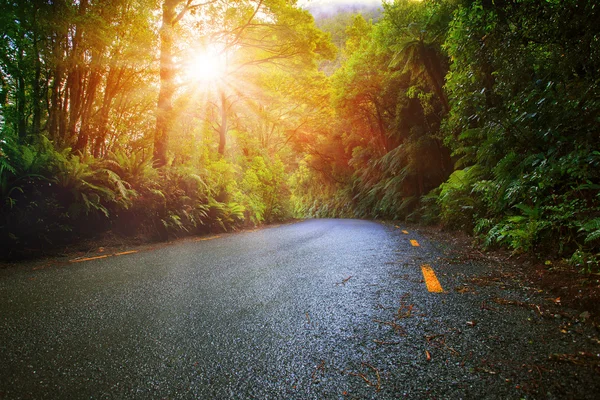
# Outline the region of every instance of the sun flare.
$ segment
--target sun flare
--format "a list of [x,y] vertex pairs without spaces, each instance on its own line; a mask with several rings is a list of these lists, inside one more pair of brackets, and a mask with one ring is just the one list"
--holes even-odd
[[206,50],[202,50],[190,55],[189,59],[185,67],[186,72],[185,73],[187,79],[192,81],[215,82],[224,77],[226,70],[226,64],[225,57],[217,51],[213,49]]

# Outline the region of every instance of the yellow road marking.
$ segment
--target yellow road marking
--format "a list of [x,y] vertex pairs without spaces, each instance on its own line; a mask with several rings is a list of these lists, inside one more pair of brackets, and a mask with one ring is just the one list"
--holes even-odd
[[69,260],[69,262],[74,263],[75,263],[94,260],[99,259],[107,258],[113,256],[118,256],[136,253],[139,252],[136,250],[132,250],[130,251],[126,251],[117,253],[98,256],[82,258],[75,259]]
[[425,264],[421,267],[424,278],[427,288],[429,292],[434,292],[439,293],[443,292],[441,285],[436,276],[433,270],[430,265]]
[[404,234],[408,234],[409,232],[405,230],[402,230],[403,235]]
[[127,251],[116,253],[113,255],[118,256],[130,254],[136,253],[139,251],[133,250],[131,251]]
[[416,241],[418,240],[413,240],[415,239],[411,240],[410,241],[411,245],[415,247],[419,247],[420,246],[418,242]]
[[99,256],[84,258],[70,260],[70,262],[75,263],[79,262],[88,261],[92,260],[106,258],[110,256],[108,255],[101,255],[103,256]]
[[215,235],[217,236],[213,236],[205,238],[201,238],[194,240],[197,241],[203,241],[215,239],[220,237],[220,235]]

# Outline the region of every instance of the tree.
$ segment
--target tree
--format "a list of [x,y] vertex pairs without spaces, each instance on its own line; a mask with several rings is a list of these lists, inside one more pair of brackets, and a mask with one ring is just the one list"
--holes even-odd
[[[446,82],[452,108],[447,120],[447,141],[459,156],[464,178],[460,187],[453,181],[447,185],[457,193],[469,193],[470,202],[477,206],[472,208],[471,221],[488,245],[503,243],[517,252],[539,249],[547,254],[552,251],[567,256],[576,252],[576,259],[593,259],[598,249],[594,234],[598,213],[598,155],[596,148],[598,133],[593,121],[600,113],[598,98],[599,43],[593,29],[599,18],[599,8],[592,2],[567,1],[561,2],[543,2],[528,0],[520,2],[465,2],[459,7],[451,24],[445,46],[453,62]],[[447,196],[448,201],[440,201],[450,217],[462,211],[450,206],[453,196]]]
[[[174,50],[176,35],[175,29],[180,20],[185,16],[187,12],[204,4],[196,4],[191,0],[164,0],[162,4],[162,22],[159,30],[160,50],[160,89],[158,97],[156,116],[156,129],[154,137],[154,148],[153,152],[155,165],[158,167],[164,166],[167,161],[167,153],[169,137],[173,128],[174,119],[173,110],[173,97],[177,87],[175,79],[176,77],[176,67],[174,57]],[[184,4],[182,10],[177,10],[177,6]]]
[[205,45],[199,47],[201,51],[213,50],[221,60],[222,71],[213,77],[217,82],[217,87],[209,88],[214,82],[197,80],[195,84],[207,86],[203,88],[192,87],[190,92],[203,96],[212,91],[212,104],[220,107],[218,127],[219,139],[218,153],[223,157],[226,147],[229,114],[233,111],[234,105],[252,96],[257,102],[263,87],[254,85],[267,71],[271,71],[275,68],[300,73],[305,69],[315,68],[318,59],[332,58],[335,52],[326,35],[315,28],[313,19],[308,13],[284,1],[260,1],[256,2],[232,2],[223,1],[212,4],[201,11],[199,16],[211,22],[210,26],[192,27],[189,34],[192,39]]
[[431,37],[431,34],[417,23],[411,23],[405,30],[407,36],[399,43],[392,48],[398,53],[392,61],[392,67],[403,66],[404,71],[408,71],[416,77],[424,73],[432,89],[433,89],[447,114],[450,108],[447,97],[443,89],[445,73],[444,68],[444,63],[440,54],[440,44],[437,37]]

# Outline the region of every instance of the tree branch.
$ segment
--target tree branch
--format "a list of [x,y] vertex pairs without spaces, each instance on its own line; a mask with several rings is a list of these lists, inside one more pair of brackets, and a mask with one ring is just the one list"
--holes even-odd
[[175,18],[172,22],[172,25],[175,25],[184,17],[187,12],[193,9],[209,5],[217,2],[220,0],[210,0],[206,2],[197,4],[191,4],[195,1],[193,0],[187,0],[186,4],[182,10]]

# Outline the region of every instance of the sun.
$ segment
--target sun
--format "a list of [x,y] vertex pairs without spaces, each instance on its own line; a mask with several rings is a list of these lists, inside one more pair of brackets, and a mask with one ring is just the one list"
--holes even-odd
[[223,54],[212,48],[192,52],[185,63],[185,75],[188,81],[198,81],[208,83],[215,83],[225,77],[227,64]]

